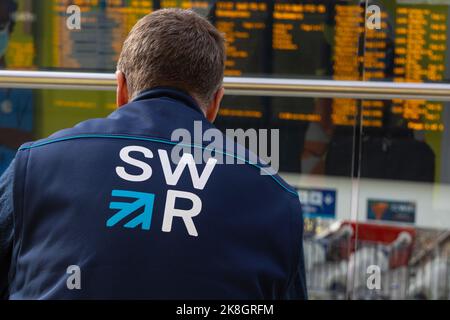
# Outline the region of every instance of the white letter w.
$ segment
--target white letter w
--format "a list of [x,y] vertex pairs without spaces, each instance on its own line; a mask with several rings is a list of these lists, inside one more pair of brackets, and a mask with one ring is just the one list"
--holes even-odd
[[158,152],[163,170],[167,185],[176,186],[186,166],[188,166],[194,188],[196,189],[203,190],[217,162],[217,159],[209,158],[207,163],[201,175],[200,176],[194,160],[193,155],[185,152],[177,165],[174,172],[172,172],[170,161],[166,150],[158,150]]

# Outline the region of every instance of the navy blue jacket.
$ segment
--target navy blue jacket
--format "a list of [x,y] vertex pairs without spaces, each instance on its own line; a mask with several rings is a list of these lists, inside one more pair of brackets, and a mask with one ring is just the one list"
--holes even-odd
[[[212,127],[192,98],[183,92],[168,88],[157,88],[145,92],[132,102],[120,108],[106,118],[89,120],[55,134],[46,139],[23,145],[15,158],[13,201],[13,238],[9,277],[9,299],[70,299],[74,298],[105,299],[268,299],[307,298],[303,262],[302,239],[303,220],[297,192],[276,175],[260,175],[261,164],[215,164],[211,162],[191,165],[186,163],[183,171],[177,171],[177,164],[164,162],[175,146],[170,136],[175,129],[184,128],[194,136],[194,121],[201,121],[203,131]],[[196,145],[191,149],[204,150],[206,145]]]

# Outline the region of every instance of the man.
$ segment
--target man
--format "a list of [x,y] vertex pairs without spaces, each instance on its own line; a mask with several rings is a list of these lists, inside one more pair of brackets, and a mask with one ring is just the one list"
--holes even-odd
[[117,110],[106,119],[93,119],[57,133],[46,139],[23,145],[2,182],[1,216],[3,221],[14,221],[10,234],[14,239],[10,244],[8,295],[10,299],[134,298],[145,299],[271,299],[306,298],[303,264],[302,237],[303,224],[299,201],[295,191],[277,176],[261,176],[258,164],[218,164],[215,158],[210,157],[201,163],[194,163],[192,154],[184,153],[178,162],[170,160],[174,145],[171,136],[175,130],[184,129],[193,134],[195,121],[205,130],[212,129],[224,91],[222,86],[225,56],[223,36],[205,19],[190,11],[169,9],[157,11],[141,19],[132,30],[124,44],[118,64],[117,79]]

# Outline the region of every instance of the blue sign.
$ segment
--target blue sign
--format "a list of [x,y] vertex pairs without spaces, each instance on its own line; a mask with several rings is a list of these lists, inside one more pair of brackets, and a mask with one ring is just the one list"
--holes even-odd
[[379,199],[368,199],[367,210],[368,210],[367,215],[368,220],[391,221],[398,222],[411,223],[415,223],[416,206],[415,202],[407,201],[377,200]]
[[155,196],[154,194],[123,190],[112,190],[112,196],[116,197],[136,199],[132,202],[111,202],[109,207],[119,211],[107,220],[106,227],[112,227],[124,219],[131,216],[136,215],[137,212],[141,212],[123,226],[127,228],[136,228],[139,224],[143,230],[149,230],[151,225],[152,215]]
[[328,189],[320,189],[298,188],[298,192],[300,200],[302,207],[303,214],[305,218],[317,218],[334,219],[336,216],[336,190]]

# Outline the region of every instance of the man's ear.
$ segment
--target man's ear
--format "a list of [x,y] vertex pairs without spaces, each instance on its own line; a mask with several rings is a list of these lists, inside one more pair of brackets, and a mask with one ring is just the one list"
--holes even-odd
[[208,107],[206,113],[206,118],[207,118],[209,122],[213,123],[215,120],[217,116],[220,106],[222,100],[225,92],[225,90],[223,86],[221,86],[216,92],[212,101]]
[[126,78],[123,72],[119,71],[116,71],[116,80],[117,84],[116,95],[116,103],[118,108],[128,103],[129,99]]

